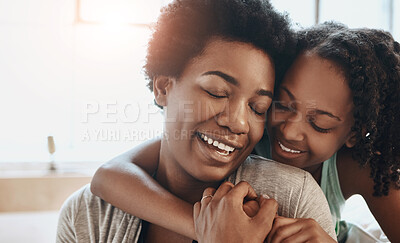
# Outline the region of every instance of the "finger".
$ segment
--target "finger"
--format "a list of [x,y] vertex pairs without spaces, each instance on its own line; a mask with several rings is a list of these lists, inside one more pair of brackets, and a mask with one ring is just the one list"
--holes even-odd
[[302,227],[300,222],[299,224],[295,219],[283,218],[282,217],[277,220],[275,220],[273,228],[270,233],[269,237],[271,243],[278,243],[296,234],[301,231]]
[[[293,243],[300,242],[337,242],[329,236],[315,220],[311,219],[298,219],[295,223],[291,224],[288,225],[283,228],[287,227],[291,229],[293,228],[293,231],[288,233],[290,235],[284,238],[283,237],[284,242],[295,242]],[[295,232],[296,230],[297,228],[297,232]]]
[[234,186],[231,182],[225,182],[220,185],[220,186],[216,191],[214,195],[214,199],[217,200],[219,200],[229,192]]
[[206,188],[203,192],[203,195],[200,201],[203,204],[208,204],[210,202],[214,195],[216,190],[215,188],[209,187],[210,188]]
[[216,190],[215,188],[209,187],[207,188],[203,191],[203,197],[207,195],[214,195]]
[[257,213],[259,210],[259,204],[258,202],[254,200],[252,200],[245,202],[243,205],[243,211],[250,217],[254,217]]
[[[272,238],[276,233],[277,230],[281,227],[290,223],[292,223],[293,222],[288,219],[290,218],[281,217],[283,216],[278,216],[276,215],[274,220],[273,223],[271,230],[268,235],[267,239],[267,243],[271,243],[272,242]],[[291,220],[293,220],[292,218]]]
[[[293,243],[313,242],[312,240],[311,242],[311,235],[308,235],[307,232],[299,231],[295,233],[286,237],[287,238],[282,239],[279,241],[276,242],[283,242],[281,241]],[[329,243],[327,242],[323,241],[325,242],[323,243]]]
[[245,199],[250,200],[255,200],[257,197],[257,195],[255,191],[248,182],[242,181],[241,181],[231,189],[228,193],[232,198],[237,200],[243,203],[244,198]]
[[273,199],[268,199],[263,196],[261,197],[260,198],[260,208],[256,216],[254,218],[253,216],[254,222],[255,224],[262,225],[264,226],[266,231],[269,232],[271,231],[273,221],[276,215],[277,209],[278,211],[278,206],[277,202]]
[[193,207],[193,214],[194,220],[196,220],[200,213],[201,208],[201,204],[200,202],[196,202]]

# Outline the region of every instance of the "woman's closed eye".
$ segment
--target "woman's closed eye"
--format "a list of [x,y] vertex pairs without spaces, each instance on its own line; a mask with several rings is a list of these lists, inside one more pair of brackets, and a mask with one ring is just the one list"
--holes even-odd
[[214,91],[204,90],[207,94],[214,98],[228,98],[228,96],[227,92],[223,91]]
[[257,115],[260,116],[264,116],[266,113],[268,109],[257,108],[254,106],[252,106],[250,105],[251,110]]

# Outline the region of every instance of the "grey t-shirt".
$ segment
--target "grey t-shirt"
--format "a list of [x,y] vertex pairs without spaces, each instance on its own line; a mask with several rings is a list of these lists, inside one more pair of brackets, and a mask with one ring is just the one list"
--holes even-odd
[[[328,204],[324,195],[320,188],[309,173],[297,168],[286,165],[259,157],[251,155],[246,160],[228,179],[230,181],[235,184],[241,181],[245,181],[249,182],[258,194],[265,194],[277,200],[279,207],[278,212],[281,216],[293,218],[314,218],[332,238],[336,239],[336,235],[333,226]],[[91,193],[89,184],[76,192],[67,199],[62,208],[60,213],[57,232],[57,242],[80,242],[84,243],[91,242],[111,242],[115,243],[126,242],[137,242],[142,228],[142,221],[138,218],[127,213],[115,207],[96,196]]]

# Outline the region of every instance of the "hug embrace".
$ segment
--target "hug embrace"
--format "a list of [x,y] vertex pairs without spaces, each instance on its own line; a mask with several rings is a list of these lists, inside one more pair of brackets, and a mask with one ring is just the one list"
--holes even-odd
[[400,46],[388,32],[371,29],[351,29],[339,23],[325,23],[295,32],[290,27],[288,19],[274,10],[267,0],[176,0],[163,9],[148,45],[147,59],[144,68],[157,105],[163,110],[165,118],[162,137],[142,144],[104,164],[96,173],[91,184],[74,193],[63,205],[58,225],[57,242],[193,242],[333,242],[346,240],[349,226],[341,220],[340,214],[346,199],[355,194],[362,195],[388,238],[393,242],[400,242],[399,222],[400,212]]

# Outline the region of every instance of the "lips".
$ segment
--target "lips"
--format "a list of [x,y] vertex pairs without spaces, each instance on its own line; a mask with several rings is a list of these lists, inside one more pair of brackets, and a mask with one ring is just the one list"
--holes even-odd
[[241,155],[240,151],[244,148],[244,144],[237,141],[237,139],[229,139],[225,136],[221,136],[218,134],[212,134],[207,132],[203,133],[199,132],[196,132],[196,136],[198,140],[199,149],[209,162],[207,163],[212,163],[212,161],[216,162],[217,161],[224,164],[233,162]]
[[276,138],[274,139],[273,140],[273,155],[275,160],[281,161],[289,163],[289,161],[297,160],[299,158],[304,156],[307,152],[307,151],[300,149],[299,148],[292,145],[284,140],[281,140]]
[[282,150],[286,152],[297,154],[301,153],[303,151],[291,149],[285,146],[279,141],[278,142],[278,143]]
[[235,150],[236,149],[228,145],[223,143],[223,142],[215,140],[211,138],[204,134],[200,134],[201,139],[205,142],[212,146],[219,149],[219,150],[216,151],[222,155],[227,155]]

